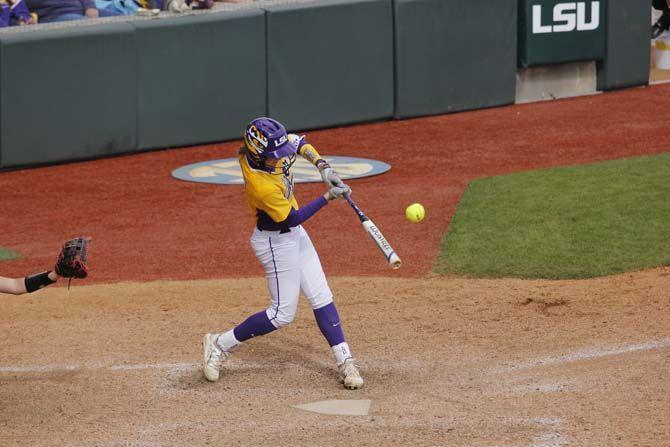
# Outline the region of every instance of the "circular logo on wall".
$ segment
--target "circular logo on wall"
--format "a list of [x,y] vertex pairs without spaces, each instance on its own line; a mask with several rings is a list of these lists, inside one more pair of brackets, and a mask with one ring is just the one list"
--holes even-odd
[[[178,179],[187,181],[220,184],[242,184],[243,180],[240,166],[237,158],[223,159],[197,163],[181,167],[172,172],[172,176]],[[387,172],[392,167],[388,164],[380,161],[362,158],[337,156],[324,156],[323,158],[335,169],[343,180],[367,177],[381,174]],[[294,175],[294,182],[299,183],[318,182],[322,181],[319,171],[311,163],[299,156],[291,170]]]

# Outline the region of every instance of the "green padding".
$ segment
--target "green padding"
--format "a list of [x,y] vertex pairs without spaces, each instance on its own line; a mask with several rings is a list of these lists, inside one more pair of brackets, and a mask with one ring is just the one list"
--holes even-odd
[[136,148],[136,63],[134,39],[134,29],[129,24],[119,23],[82,27],[7,34],[0,36],[1,69],[0,94],[0,128],[1,166],[6,167],[93,157],[130,151]]
[[517,4],[515,0],[395,0],[396,76],[396,117],[408,117],[435,114],[487,107],[513,103],[515,98],[516,70],[516,24]]
[[519,66],[526,67],[570,62],[600,60],[605,57],[607,0],[584,0],[577,2],[567,2],[563,0],[519,0]]
[[650,49],[650,12],[649,3],[638,0],[609,0],[608,15],[608,31],[606,51],[606,59],[598,67],[598,89],[607,90],[647,84],[649,79]]
[[392,5],[390,0],[331,0],[325,1],[267,7],[268,53],[268,114],[294,129],[314,128],[387,118],[393,116],[393,59],[392,42],[393,36]]
[[240,12],[230,12],[133,23],[137,30],[139,83],[138,96],[138,144],[140,149],[154,148],[210,142],[240,137],[246,123],[256,116],[266,114],[265,18],[262,9]]

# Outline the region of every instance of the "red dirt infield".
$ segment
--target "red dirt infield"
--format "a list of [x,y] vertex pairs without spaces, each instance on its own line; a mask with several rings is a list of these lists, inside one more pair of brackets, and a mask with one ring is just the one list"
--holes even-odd
[[[307,132],[308,139],[324,154],[358,156],[378,159],[391,164],[393,169],[383,176],[351,181],[356,201],[381,229],[405,262],[401,270],[391,272],[374,246],[360,228],[358,220],[345,203],[332,203],[306,224],[328,275],[396,275],[418,278],[431,270],[439,245],[467,182],[474,178],[554,166],[577,164],[668,151],[668,123],[663,111],[670,100],[670,85],[660,85],[580,98],[514,106],[401,121],[392,121]],[[23,259],[2,262],[3,276],[18,276],[51,266],[63,240],[78,235],[93,236],[91,255],[92,282],[168,279],[201,279],[263,275],[248,243],[253,222],[243,200],[242,187],[189,183],[172,179],[171,170],[190,163],[233,156],[240,141],[155,152],[34,169],[0,173],[0,188],[4,207],[0,245],[22,253]],[[413,201],[425,205],[428,217],[420,224],[409,224],[404,217],[404,208]],[[296,195],[302,204],[324,191],[320,184],[298,185]]]

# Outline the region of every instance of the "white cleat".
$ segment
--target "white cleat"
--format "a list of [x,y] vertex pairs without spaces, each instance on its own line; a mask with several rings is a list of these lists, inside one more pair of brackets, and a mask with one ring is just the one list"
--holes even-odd
[[340,380],[346,389],[354,390],[362,387],[364,383],[363,378],[361,377],[359,369],[355,362],[354,358],[348,358],[340,366],[339,364]]
[[215,334],[207,333],[203,339],[203,346],[204,356],[203,371],[206,379],[213,382],[218,381],[220,375],[220,371],[222,363],[228,356],[228,352],[222,351],[216,342],[220,334]]

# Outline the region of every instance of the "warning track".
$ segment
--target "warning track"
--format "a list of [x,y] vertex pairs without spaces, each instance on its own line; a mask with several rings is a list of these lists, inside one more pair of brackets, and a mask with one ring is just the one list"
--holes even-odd
[[[514,106],[426,118],[361,125],[307,133],[309,138],[324,154],[358,156],[381,160],[392,165],[391,171],[383,176],[351,181],[356,201],[381,229],[405,262],[401,270],[391,273],[345,203],[333,203],[306,224],[328,274],[421,276],[429,272],[437,255],[439,244],[468,181],[474,178],[552,166],[569,165],[667,151],[667,122],[662,112],[670,99],[670,85],[661,85],[574,99]],[[0,174],[0,190],[3,194],[2,240],[1,245],[21,253],[22,259],[1,262],[3,275],[21,275],[50,265],[63,239],[81,234],[93,236],[90,283],[133,280],[218,278],[263,275],[247,241],[253,224],[243,200],[242,186],[222,186],[181,182],[170,177],[172,170],[190,163],[234,156],[239,141],[222,144],[150,153]],[[411,202],[424,203],[428,218],[418,226],[405,222],[404,209]],[[320,184],[302,184],[297,186],[297,197],[303,204],[324,191]]]

